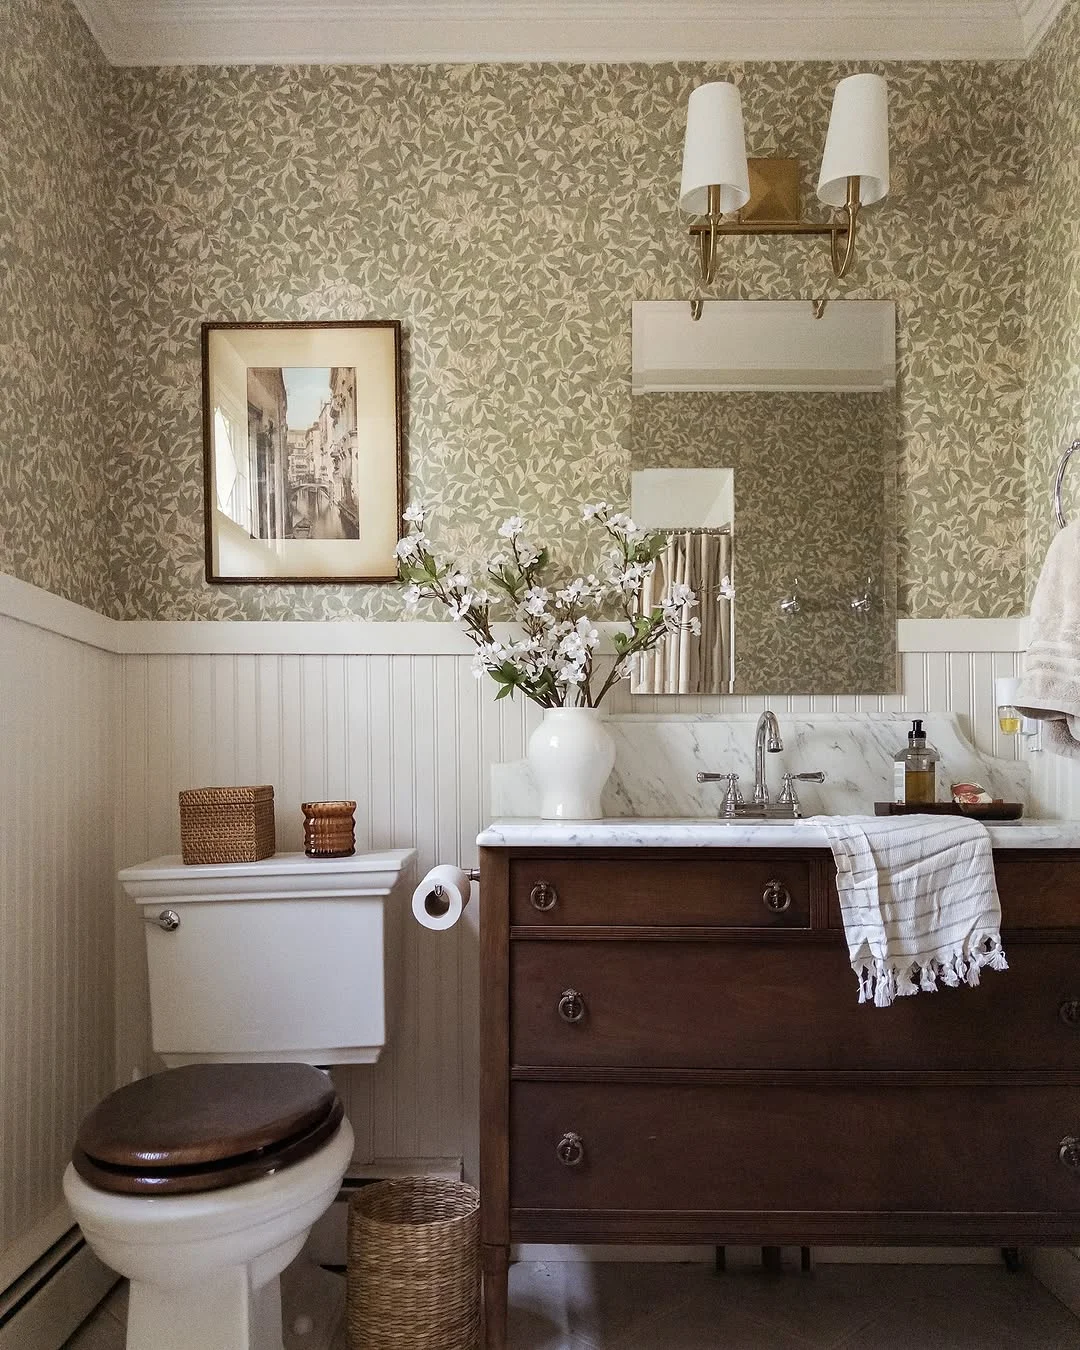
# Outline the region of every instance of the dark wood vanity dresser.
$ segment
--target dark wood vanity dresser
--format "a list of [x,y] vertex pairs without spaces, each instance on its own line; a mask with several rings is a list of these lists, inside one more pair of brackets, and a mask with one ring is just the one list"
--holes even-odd
[[482,847],[482,957],[481,1174],[486,1350],[506,1344],[506,1286],[509,1243],[731,1243],[760,1245],[1061,1244],[1080,1240],[1080,851],[1012,848],[995,852],[1009,972],[985,972],[981,987],[905,998],[886,1010],[860,1005],[844,942],[831,857],[827,849]]

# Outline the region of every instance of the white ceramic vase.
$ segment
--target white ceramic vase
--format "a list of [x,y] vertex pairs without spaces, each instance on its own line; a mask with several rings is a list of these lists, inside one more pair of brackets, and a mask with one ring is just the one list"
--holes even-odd
[[613,738],[602,723],[599,708],[562,707],[547,710],[542,721],[529,737],[528,758],[540,795],[540,816],[546,819],[597,819],[602,817],[601,794],[616,760]]

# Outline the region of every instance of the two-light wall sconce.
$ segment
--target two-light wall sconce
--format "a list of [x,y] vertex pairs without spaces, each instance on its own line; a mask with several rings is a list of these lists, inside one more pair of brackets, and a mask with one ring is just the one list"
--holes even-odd
[[710,82],[694,89],[689,100],[680,194],[681,209],[708,218],[691,226],[690,234],[697,242],[702,282],[711,285],[715,272],[718,238],[723,235],[781,234],[830,236],[833,275],[844,278],[854,258],[857,221],[860,209],[883,199],[889,191],[889,164],[887,86],[883,76],[865,72],[842,79],[836,88],[817,188],[818,198],[835,211],[829,222],[802,221],[799,200],[799,161],[791,159],[747,159],[741,100],[738,88],[731,82]]

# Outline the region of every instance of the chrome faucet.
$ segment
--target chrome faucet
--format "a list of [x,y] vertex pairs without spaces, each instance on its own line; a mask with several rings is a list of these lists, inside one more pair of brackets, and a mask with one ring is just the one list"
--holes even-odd
[[784,749],[776,716],[771,710],[765,709],[759,718],[755,734],[754,783],[752,799],[754,806],[767,807],[770,801],[765,769],[765,752],[778,753]]
[[765,709],[759,718],[755,734],[755,778],[751,804],[745,804],[739,788],[739,775],[734,773],[699,772],[696,779],[700,783],[722,781],[728,783],[720,811],[723,818],[776,816],[782,818],[799,818],[802,814],[802,808],[794,785],[796,781],[821,783],[826,780],[823,772],[784,773],[784,784],[775,805],[771,805],[765,770],[765,753],[780,753],[784,749],[777,718],[771,710]]

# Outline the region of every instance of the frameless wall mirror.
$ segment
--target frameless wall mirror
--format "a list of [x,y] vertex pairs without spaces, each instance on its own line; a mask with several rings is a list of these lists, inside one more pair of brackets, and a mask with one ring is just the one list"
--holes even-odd
[[896,691],[895,501],[896,415],[895,307],[890,301],[705,301],[696,320],[685,300],[633,303],[632,513],[638,526],[669,531],[669,541],[641,601],[648,606],[674,583],[687,582],[700,596],[701,635],[674,633],[633,672],[634,693],[885,693]]

